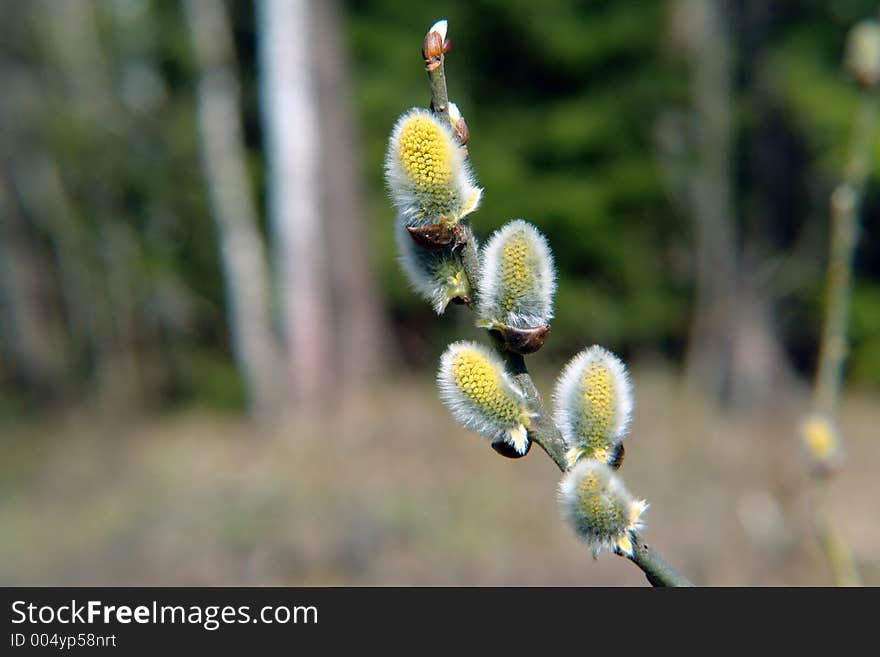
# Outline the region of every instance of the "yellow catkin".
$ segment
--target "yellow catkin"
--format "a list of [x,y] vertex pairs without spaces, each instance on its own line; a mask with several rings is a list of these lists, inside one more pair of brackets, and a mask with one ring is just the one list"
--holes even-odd
[[580,383],[583,399],[580,424],[584,427],[591,427],[588,434],[579,436],[580,440],[593,449],[599,449],[605,446],[604,437],[609,430],[614,419],[614,382],[611,372],[599,363],[595,363],[586,369]]
[[597,471],[588,471],[580,480],[577,487],[578,499],[581,505],[581,511],[586,518],[591,518],[594,526],[594,534],[612,534],[629,526],[631,521],[626,507],[608,495],[605,489],[607,483],[605,479],[599,478]]
[[502,287],[505,292],[504,297],[501,301],[501,305],[504,311],[508,312],[516,309],[518,300],[528,292],[532,283],[532,273],[528,265],[528,260],[530,256],[530,246],[528,241],[522,233],[516,233],[504,242],[501,259],[502,269],[501,273]]
[[504,425],[514,425],[520,422],[521,409],[510,396],[504,393],[498,372],[483,354],[475,350],[463,349],[456,354],[451,365],[452,375],[456,385],[463,395],[482,411],[491,416]]
[[433,202],[439,205],[448,204],[453,197],[452,172],[452,155],[448,138],[434,120],[423,114],[417,114],[408,119],[401,132],[398,154],[402,169],[410,181],[421,191],[430,196]]

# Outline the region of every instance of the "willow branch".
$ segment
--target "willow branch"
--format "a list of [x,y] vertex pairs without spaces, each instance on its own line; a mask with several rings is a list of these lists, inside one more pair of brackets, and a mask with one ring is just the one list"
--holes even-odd
[[858,227],[858,214],[870,165],[875,123],[877,115],[877,95],[871,90],[863,90],[852,130],[849,154],[843,180],[833,192],[830,205],[831,219],[831,232],[829,260],[827,269],[826,310],[820,345],[818,368],[814,387],[813,410],[828,415],[835,415],[839,402],[843,368],[848,349],[848,330],[851,300],[852,270]]
[[[871,88],[863,88],[854,120],[843,180],[832,193],[830,202],[831,230],[826,278],[825,314],[820,342],[818,365],[813,389],[812,414],[822,416],[833,430],[835,435],[839,435],[836,418],[841,393],[844,363],[847,355],[854,255],[857,241],[859,212],[871,163],[871,153],[878,108],[876,92]],[[859,586],[861,581],[852,551],[832,522],[827,481],[833,469],[814,458],[811,476],[812,486],[813,523],[829,563],[835,583],[842,586]]]
[[[565,444],[557,427],[529,373],[523,356],[505,349],[497,334],[489,331],[495,349],[504,360],[508,371],[525,395],[534,414],[528,437],[541,446],[563,473],[568,469]],[[676,571],[636,533],[633,533],[633,554],[627,558],[641,569],[652,586],[659,587],[690,587],[692,583]],[[431,34],[429,32],[423,51],[431,95],[431,110],[440,118],[446,121],[449,101],[445,75],[445,55],[443,50],[429,58],[427,52]],[[474,297],[478,292],[477,287],[479,279],[479,256],[471,227],[463,220],[460,238],[460,257]]]
[[647,544],[639,534],[634,532],[632,537],[633,545],[633,555],[626,557],[639,567],[644,573],[650,584],[655,587],[694,587],[693,583],[679,573],[663,559],[661,555]]

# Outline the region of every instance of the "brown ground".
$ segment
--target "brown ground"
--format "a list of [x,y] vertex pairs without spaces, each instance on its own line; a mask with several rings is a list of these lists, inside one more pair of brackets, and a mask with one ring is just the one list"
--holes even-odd
[[[608,553],[594,561],[560,520],[554,497],[559,473],[538,447],[524,460],[499,458],[483,441],[453,425],[424,377],[385,388],[339,412],[325,427],[303,420],[285,431],[257,432],[240,418],[196,411],[118,424],[86,413],[20,427],[3,426],[0,446],[0,585],[223,585],[645,585],[635,566]],[[810,531],[806,478],[795,435],[799,408],[792,404],[763,414],[716,416],[699,403],[680,397],[671,377],[655,371],[636,376],[636,411],[623,474],[631,491],[651,502],[644,535],[673,563],[698,583],[720,585],[830,585],[830,573]],[[847,446],[846,469],[834,480],[832,505],[841,531],[853,544],[867,583],[880,585],[880,515],[877,510],[880,445],[878,399],[851,395],[844,402],[842,424]]]

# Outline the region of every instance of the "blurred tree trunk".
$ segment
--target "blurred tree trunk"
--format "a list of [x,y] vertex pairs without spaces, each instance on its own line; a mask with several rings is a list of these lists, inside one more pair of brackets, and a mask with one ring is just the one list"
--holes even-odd
[[[759,30],[744,14],[746,7],[721,0],[674,0],[673,28],[690,56],[693,71],[692,98],[695,125],[694,146],[696,157],[689,187],[689,203],[693,220],[695,304],[685,364],[685,384],[718,403],[749,404],[770,400],[781,382],[788,382],[791,372],[774,324],[776,299],[765,258],[756,255],[766,250],[766,234],[761,230],[745,239],[742,248],[737,245],[737,219],[734,200],[733,146],[737,134],[733,118],[736,96],[733,89],[733,44],[743,47],[743,32]],[[745,48],[757,49],[760,36],[748,33]],[[740,60],[750,61],[752,53],[744,53]]]
[[769,274],[774,268],[750,266],[751,258],[744,254],[739,286],[737,291],[736,320],[731,352],[730,379],[728,398],[731,406],[778,405],[784,395],[791,390],[794,377],[774,320],[777,300]]
[[326,235],[320,205],[322,148],[316,95],[317,87],[313,55],[316,44],[311,28],[312,3],[305,0],[260,0],[257,5],[261,100],[267,161],[268,208],[274,243],[282,331],[286,347],[289,378],[294,403],[302,409],[325,403],[333,384],[333,374]]
[[[107,58],[102,50],[96,4],[91,2],[63,3],[44,1],[32,4],[41,30],[48,64],[64,83],[65,119],[74,121],[80,130],[88,130],[90,138],[79,155],[81,160],[88,163],[89,198],[78,199],[91,223],[91,236],[98,256],[97,271],[100,287],[88,302],[93,305],[97,325],[103,328],[96,345],[95,355],[99,395],[113,407],[141,398],[140,371],[137,350],[136,286],[137,266],[140,261],[140,246],[136,233],[127,222],[125,206],[114,183],[115,161],[108,154],[122,152],[121,136],[125,134],[126,118],[117,100]],[[66,173],[62,162],[62,177]]]
[[185,0],[184,6],[200,71],[198,89],[197,109],[203,169],[209,192],[212,212],[220,244],[220,255],[225,280],[228,320],[233,342],[233,351],[247,387],[252,410],[256,415],[265,417],[273,413],[279,400],[278,353],[269,310],[269,276],[266,256],[246,169],[246,152],[241,128],[239,85],[234,66],[234,49],[229,21],[224,4],[215,0]]
[[696,296],[685,366],[685,384],[717,401],[722,398],[729,371],[735,319],[736,283],[737,275],[733,209],[731,195],[732,75],[729,24],[725,19],[722,0],[684,0],[679,10],[690,22],[690,42],[694,74],[692,90],[696,124],[696,144],[697,162],[691,189],[691,202],[694,225],[695,288]]
[[3,170],[0,182],[0,337],[0,354],[8,361],[13,374],[35,399],[52,398],[61,393],[69,375],[68,345],[54,295],[55,287],[52,278],[52,268],[36,239],[32,226],[25,216],[14,184],[8,171],[9,161],[2,161]]
[[[764,73],[767,48],[774,36],[771,26],[778,11],[762,0],[745,0],[731,5],[728,20],[738,56],[738,77],[747,95],[753,118],[748,129],[744,128],[739,142],[740,160],[744,164],[738,173],[742,211],[736,309],[732,347],[729,398],[732,405],[778,404],[782,395],[792,390],[795,375],[778,328],[778,309],[783,293],[781,281],[785,261],[789,261],[796,244],[781,236],[779,226],[786,221],[798,221],[804,210],[790,205],[802,156],[792,155],[790,139],[776,117],[787,110],[779,106],[776,85]],[[780,251],[788,255],[780,259]]]
[[322,152],[322,198],[330,251],[328,259],[332,303],[336,369],[341,392],[350,393],[361,389],[365,383],[376,378],[384,361],[384,319],[376,292],[364,198],[360,183],[360,150],[353,118],[349,66],[337,0],[314,3],[314,51],[317,70]]
[[35,144],[31,143],[28,147],[21,147],[9,169],[22,210],[48,240],[55,269],[59,296],[62,305],[72,366],[77,368],[79,374],[86,369],[95,349],[95,342],[102,333],[102,328],[97,321],[93,301],[99,285],[93,278],[94,268],[89,261],[87,245],[54,161]]

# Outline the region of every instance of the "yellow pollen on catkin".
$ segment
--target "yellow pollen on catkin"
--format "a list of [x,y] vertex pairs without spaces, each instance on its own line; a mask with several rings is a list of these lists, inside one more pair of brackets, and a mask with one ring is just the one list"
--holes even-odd
[[452,377],[457,387],[466,398],[478,408],[504,425],[515,426],[522,423],[523,410],[503,389],[500,374],[490,361],[480,352],[470,349],[463,349],[454,356],[451,365]]
[[453,187],[451,183],[453,178],[451,145],[448,138],[436,122],[425,114],[416,114],[407,120],[401,131],[398,152],[400,164],[408,179],[421,191],[429,195],[436,204],[448,204],[453,196]]
[[629,524],[629,519],[627,511],[607,497],[605,488],[608,483],[593,470],[585,474],[578,483],[577,491],[582,513],[586,516],[593,519],[597,529],[601,532],[612,532],[616,528],[626,528]]
[[622,483],[609,466],[591,459],[583,459],[566,473],[560,483],[560,500],[564,514],[579,537],[592,547],[594,555],[604,548],[632,555],[632,532],[641,528],[641,515],[647,507],[645,500],[636,500],[627,492]]
[[569,468],[573,467],[579,461],[583,458],[589,458],[608,465],[611,455],[610,451],[606,446],[594,447],[587,447],[571,447],[566,452],[566,461]]
[[581,380],[580,387],[582,392],[581,419],[581,425],[590,427],[589,433],[578,438],[588,446],[594,449],[600,449],[605,447],[604,438],[607,434],[614,420],[615,405],[614,392],[614,381],[612,374],[608,368],[599,363],[593,363],[586,369]]
[[530,290],[532,283],[532,273],[528,265],[528,261],[530,257],[530,244],[523,233],[516,233],[506,240],[502,248],[501,263],[501,277],[504,296],[501,300],[501,306],[506,313],[515,309],[519,300]]

